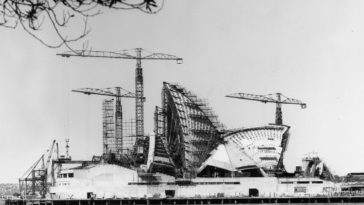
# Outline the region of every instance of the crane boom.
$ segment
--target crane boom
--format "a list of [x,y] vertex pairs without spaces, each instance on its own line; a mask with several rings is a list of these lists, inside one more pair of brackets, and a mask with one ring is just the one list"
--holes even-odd
[[[118,51],[89,51],[77,50],[74,52],[70,51],[58,54],[57,55],[64,57],[70,57],[74,56],[81,57],[87,57],[106,58],[117,58],[121,59],[150,60],[174,60],[178,61],[179,64],[182,63],[183,59],[173,55],[161,53],[154,53],[147,51],[144,49],[136,48],[137,49],[133,49]],[[133,52],[137,51],[140,49],[141,55],[139,56],[132,53]]]
[[303,103],[302,101],[295,99],[286,97],[280,93],[265,95],[260,95],[244,93],[233,93],[235,94],[226,95],[226,97],[242,99],[257,101],[259,101],[265,103],[271,103],[290,104],[294,104],[301,105],[302,109],[306,107],[306,103]]
[[[137,98],[136,97],[135,93],[133,93],[120,87],[119,87],[115,87],[116,92],[112,91],[111,88],[102,89],[94,88],[84,88],[76,89],[72,90],[72,92],[76,92],[83,93],[89,95],[93,94],[98,95],[108,96],[113,97],[133,98]],[[123,94],[117,92],[117,90],[118,88],[121,90],[125,91],[124,92]]]
[[279,93],[264,95],[260,95],[244,93],[236,93],[232,94],[226,95],[226,97],[241,99],[256,101],[258,101],[264,103],[275,103],[276,105],[276,109],[275,124],[281,125],[283,124],[281,104],[289,104],[300,105],[302,109],[306,108],[307,105],[301,101],[293,98],[289,98]]
[[56,140],[53,140],[51,147],[49,150],[49,153],[48,154],[46,163],[45,167],[48,168],[51,162],[52,157],[53,155],[54,149],[56,146],[55,147],[56,143]]
[[59,54],[56,54],[65,57],[72,57],[70,56],[85,57],[108,58],[127,59],[136,60],[135,81],[135,85],[136,101],[135,105],[136,131],[136,141],[137,143],[144,138],[144,100],[145,102],[144,93],[143,72],[141,64],[142,60],[176,60],[177,64],[181,64],[183,60],[182,58],[173,55],[161,53],[157,53],[151,52],[141,48],[137,48],[133,49],[118,51],[96,51],[76,50],[71,52],[67,52]]

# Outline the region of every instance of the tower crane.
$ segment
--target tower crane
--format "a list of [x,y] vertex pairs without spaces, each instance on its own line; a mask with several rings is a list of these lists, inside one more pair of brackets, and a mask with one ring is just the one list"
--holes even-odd
[[283,123],[282,114],[282,110],[281,105],[283,104],[287,104],[300,105],[302,109],[306,108],[306,103],[304,103],[299,100],[291,98],[289,98],[280,93],[271,94],[265,95],[259,95],[244,93],[236,93],[232,94],[226,95],[226,97],[241,99],[256,101],[259,101],[263,103],[274,103],[276,104],[275,123],[275,124],[280,125],[284,124]]
[[69,57],[73,56],[82,57],[108,58],[110,58],[136,60],[135,81],[136,104],[135,108],[136,126],[136,140],[138,143],[139,139],[144,139],[144,108],[143,104],[145,100],[143,92],[144,92],[143,75],[142,64],[142,60],[176,60],[177,64],[181,64],[183,60],[182,58],[173,55],[161,53],[157,53],[151,52],[141,48],[136,48],[134,49],[110,52],[108,51],[83,51],[85,50],[79,51],[79,50],[62,53],[57,55],[64,57]]
[[[107,88],[103,89],[93,88],[85,88],[75,89],[71,91],[85,94],[90,95],[99,95],[104,96],[115,97],[116,98],[115,111],[115,131],[116,147],[119,152],[121,152],[122,148],[122,128],[122,113],[121,98],[136,98],[136,97],[135,93],[133,93],[121,87],[116,87],[112,88]],[[106,140],[104,135],[103,155],[109,154],[107,148],[105,144]]]

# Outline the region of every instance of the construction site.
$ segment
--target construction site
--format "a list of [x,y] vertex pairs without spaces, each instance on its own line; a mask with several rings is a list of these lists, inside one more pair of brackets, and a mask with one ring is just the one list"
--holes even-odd
[[[66,140],[66,154],[60,155],[58,142],[53,141],[51,146],[25,173],[19,180],[20,191],[23,198],[90,198],[109,197],[113,198],[128,197],[154,197],[167,196],[171,197],[222,196],[266,196],[273,194],[279,196],[299,196],[303,194],[330,195],[341,191],[327,165],[317,156],[309,156],[304,158],[301,166],[297,166],[295,171],[290,173],[285,168],[284,159],[290,137],[290,126],[283,123],[282,105],[295,105],[306,109],[306,104],[299,100],[287,97],[280,93],[265,95],[242,93],[229,94],[225,97],[276,104],[275,123],[256,127],[248,127],[227,129],[206,101],[198,97],[191,91],[179,84],[164,82],[161,91],[161,105],[155,106],[154,117],[154,135],[144,135],[144,90],[142,60],[166,60],[182,63],[182,58],[167,54],[146,52],[140,48],[119,52],[111,52],[91,51],[78,55],[71,53],[58,54],[63,57],[83,57],[114,58],[136,61],[135,78],[135,93],[121,87],[103,88],[74,88],[72,92],[102,97],[102,152],[87,160],[74,160],[69,154],[69,139]],[[124,117],[121,98],[133,98],[135,102],[135,118]],[[219,188],[223,184],[226,190]]]

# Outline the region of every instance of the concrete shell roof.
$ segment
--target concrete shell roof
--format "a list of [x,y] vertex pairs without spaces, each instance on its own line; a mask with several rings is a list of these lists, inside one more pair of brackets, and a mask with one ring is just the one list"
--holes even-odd
[[249,169],[253,167],[261,168],[263,166],[268,166],[265,164],[275,164],[278,162],[264,162],[259,159],[260,153],[254,150],[258,149],[260,147],[274,148],[273,154],[279,156],[281,153],[282,148],[280,147],[283,134],[290,128],[288,126],[270,125],[266,126],[236,129],[226,133],[224,136],[224,144],[220,144],[217,148],[210,153],[210,157],[202,164],[198,171],[198,174],[200,172],[208,166],[212,166],[231,171],[243,170],[244,168]]

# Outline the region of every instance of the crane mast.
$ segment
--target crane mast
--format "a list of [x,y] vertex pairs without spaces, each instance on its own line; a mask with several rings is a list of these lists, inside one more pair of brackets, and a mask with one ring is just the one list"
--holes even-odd
[[115,90],[117,95],[115,105],[115,137],[117,141],[116,142],[119,147],[118,148],[118,152],[121,153],[122,153],[123,145],[123,136],[122,129],[123,131],[122,122],[122,112],[121,99],[120,94],[121,96],[121,89],[120,87],[116,87]]
[[291,98],[285,97],[283,94],[279,93],[264,95],[260,95],[244,93],[236,93],[232,94],[226,95],[226,97],[241,99],[256,101],[258,101],[264,103],[274,103],[276,104],[275,123],[275,124],[279,125],[283,125],[282,106],[282,104],[287,104],[300,105],[302,109],[306,108],[306,104],[299,100]]
[[283,123],[282,109],[281,105],[280,101],[281,103],[281,94],[279,93],[275,94],[277,95],[277,100],[278,102],[276,104],[276,111],[275,120],[275,124],[282,125]]
[[136,65],[135,84],[136,100],[135,104],[136,106],[135,110],[136,122],[136,129],[137,143],[139,138],[140,140],[144,135],[144,98],[143,100],[144,93],[143,72],[141,64],[141,55],[142,49],[137,47],[136,51],[137,55]]
[[[136,48],[134,49],[110,52],[108,51],[80,51],[68,52],[57,54],[63,57],[69,57],[73,56],[82,57],[110,58],[112,58],[136,60],[135,81],[135,85],[136,101],[135,105],[136,131],[136,141],[137,143],[144,138],[144,100],[145,102],[144,93],[143,73],[142,64],[142,60],[176,60],[177,64],[181,64],[183,60],[182,58],[173,55],[161,53],[154,53],[141,48]],[[137,150],[140,150],[138,146],[137,144]]]

